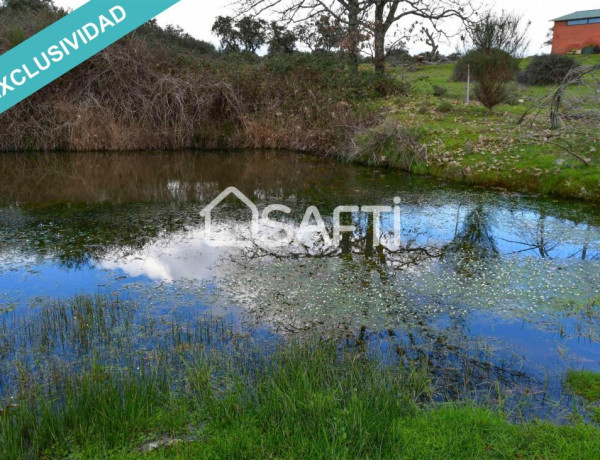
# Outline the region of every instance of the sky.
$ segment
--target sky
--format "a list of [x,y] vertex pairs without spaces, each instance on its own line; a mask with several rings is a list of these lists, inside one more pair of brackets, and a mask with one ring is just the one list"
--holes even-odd
[[[519,13],[532,22],[529,32],[531,43],[528,54],[538,54],[544,52],[549,52],[549,48],[543,46],[548,30],[552,26],[551,19],[581,10],[600,9],[600,0],[575,0],[571,3],[558,0],[499,0],[495,2],[488,0],[488,4],[493,5],[496,10],[513,11]],[[211,33],[211,27],[216,17],[220,15],[234,15],[235,9],[231,0],[182,0],[159,16],[158,20],[161,25],[171,24],[180,26],[192,36],[218,45],[218,41]],[[83,5],[87,0],[55,0],[56,5],[73,9]],[[427,46],[423,44],[410,44],[409,49],[415,53],[427,50]],[[455,47],[444,46],[442,52],[451,52]]]

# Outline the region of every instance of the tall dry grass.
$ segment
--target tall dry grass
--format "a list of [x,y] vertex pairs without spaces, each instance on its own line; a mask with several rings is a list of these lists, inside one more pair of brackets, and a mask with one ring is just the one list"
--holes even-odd
[[[340,150],[357,130],[369,124],[374,116],[358,109],[357,99],[368,96],[369,88],[382,88],[378,82],[350,78],[342,62],[334,57],[319,57],[300,55],[265,58],[250,56],[209,54],[187,49],[156,37],[156,25],[149,24],[118,42],[0,116],[0,150],[85,151],[260,148],[270,148],[329,153]],[[62,12],[3,12],[0,27],[0,53],[17,44],[10,37],[32,34],[57,18]],[[160,31],[167,38],[168,31]]]

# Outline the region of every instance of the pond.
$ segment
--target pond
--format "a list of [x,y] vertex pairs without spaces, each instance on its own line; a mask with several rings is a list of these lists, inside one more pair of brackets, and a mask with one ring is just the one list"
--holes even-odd
[[[14,358],[17,347],[2,354],[2,345],[18,334],[22,344],[35,338],[25,333],[29,319],[39,314],[39,306],[89,293],[135,300],[146,316],[159,321],[172,316],[184,321],[203,315],[224,320],[239,334],[246,334],[266,344],[305,334],[316,334],[409,360],[425,360],[442,380],[454,373],[448,392],[459,394],[467,379],[473,390],[497,380],[512,394],[559,394],[566,369],[600,370],[599,318],[600,300],[600,208],[590,204],[464,188],[385,169],[371,169],[287,152],[185,153],[0,155],[0,322],[0,359]],[[231,195],[216,207],[211,222],[218,241],[243,239],[244,246],[215,245],[215,235],[208,236],[201,211],[227,188],[234,186],[261,210],[273,203],[288,206],[290,213],[278,217],[297,230],[309,206],[316,206],[329,233],[337,206],[400,206],[400,244],[374,246],[372,237],[390,233],[394,220],[383,216],[377,230],[373,216],[359,212],[346,213],[342,222],[355,228],[342,234],[339,247],[327,247],[319,234],[285,247],[266,247],[244,234],[252,215],[248,207]],[[70,350],[52,348],[52,354],[68,356]],[[8,377],[0,383],[3,394],[10,385]]]

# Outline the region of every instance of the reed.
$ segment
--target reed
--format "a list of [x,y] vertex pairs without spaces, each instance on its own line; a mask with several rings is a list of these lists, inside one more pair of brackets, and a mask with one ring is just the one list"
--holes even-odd
[[[394,360],[359,346],[341,346],[338,341],[309,336],[268,344],[235,334],[222,320],[207,316],[185,320],[143,318],[134,303],[106,296],[81,297],[62,302],[50,302],[24,320],[9,314],[1,330],[0,343],[13,343],[1,355],[4,397],[0,417],[0,458],[85,458],[146,456],[188,458],[398,458],[506,458],[595,458],[600,450],[599,428],[578,422],[569,427],[539,422],[512,424],[493,400],[477,402],[441,401],[436,379],[428,365]],[[51,364],[55,354],[60,363]],[[9,385],[15,378],[20,384]]]

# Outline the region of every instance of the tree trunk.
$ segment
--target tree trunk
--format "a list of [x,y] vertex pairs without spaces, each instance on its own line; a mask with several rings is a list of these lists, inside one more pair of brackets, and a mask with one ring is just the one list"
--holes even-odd
[[385,36],[387,31],[384,21],[385,2],[381,1],[376,4],[375,10],[374,37],[374,64],[376,73],[381,74],[385,72]]
[[353,74],[358,74],[359,68],[360,38],[360,31],[359,12],[360,8],[358,4],[359,0],[349,0],[348,5],[349,36],[350,68]]
[[374,59],[375,71],[378,73],[385,73],[385,36],[382,34],[376,34],[374,41],[374,47],[375,55]]

